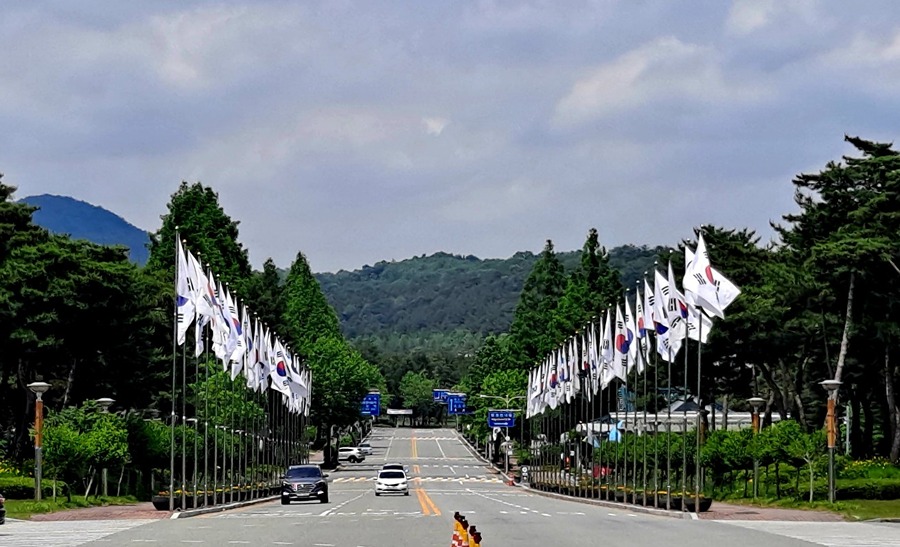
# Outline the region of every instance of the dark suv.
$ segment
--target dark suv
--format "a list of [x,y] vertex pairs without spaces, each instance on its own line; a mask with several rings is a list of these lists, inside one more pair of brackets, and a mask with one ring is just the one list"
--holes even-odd
[[317,499],[322,503],[329,503],[327,479],[328,475],[323,473],[318,465],[295,465],[288,468],[283,479],[281,502],[284,506],[295,500],[304,500]]
[[1,492],[0,495],[0,525],[5,524],[5,519],[6,511],[4,506],[5,500]]

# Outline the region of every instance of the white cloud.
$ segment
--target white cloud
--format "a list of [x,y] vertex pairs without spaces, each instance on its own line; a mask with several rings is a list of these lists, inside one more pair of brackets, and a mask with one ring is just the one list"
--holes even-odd
[[449,123],[449,120],[439,117],[426,117],[422,119],[427,134],[432,135],[439,136]]
[[508,220],[516,218],[527,218],[528,214],[543,208],[552,192],[552,186],[544,181],[532,179],[524,176],[504,181],[481,176],[470,182],[453,189],[446,202],[441,208],[441,215],[445,220],[470,224],[485,224],[501,220]]
[[762,30],[777,23],[782,25],[789,24],[795,29],[805,26],[820,24],[823,16],[818,12],[820,3],[813,0],[736,0],[732,5],[725,23],[725,30],[737,35],[748,35]]
[[653,101],[668,99],[683,101],[709,102],[753,100],[765,94],[765,88],[756,82],[730,80],[720,67],[717,52],[711,47],[685,43],[674,37],[663,37],[630,51],[610,62],[588,71],[576,81],[569,92],[556,105],[554,122],[561,125],[575,125],[639,107],[650,107]]

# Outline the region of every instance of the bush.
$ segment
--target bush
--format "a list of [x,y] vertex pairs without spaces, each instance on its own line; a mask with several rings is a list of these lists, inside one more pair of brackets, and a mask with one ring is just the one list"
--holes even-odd
[[[0,491],[6,498],[13,499],[34,499],[34,489],[35,479],[31,477],[15,477],[5,476],[0,478]],[[53,494],[53,480],[42,479],[42,498],[50,498]],[[66,483],[61,481],[56,481],[57,496],[65,496],[68,487]]]
[[836,481],[836,499],[841,500],[861,499],[874,500],[889,500],[900,499],[900,479],[884,478],[846,479]]

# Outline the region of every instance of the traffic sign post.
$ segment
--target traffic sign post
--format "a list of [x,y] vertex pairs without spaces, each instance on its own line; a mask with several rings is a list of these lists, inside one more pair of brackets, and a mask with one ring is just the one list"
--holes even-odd
[[504,452],[505,473],[508,477],[509,469],[509,449],[511,446],[509,435],[509,428],[515,426],[515,411],[509,410],[489,410],[487,415],[488,427],[501,427],[505,428],[504,442],[500,445]]
[[381,395],[377,392],[371,392],[364,397],[361,406],[361,415],[366,416],[380,416],[380,403]]

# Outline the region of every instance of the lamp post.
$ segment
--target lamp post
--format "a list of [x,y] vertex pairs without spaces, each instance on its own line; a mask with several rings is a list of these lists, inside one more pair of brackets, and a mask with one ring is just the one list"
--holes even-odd
[[32,382],[26,386],[36,395],[35,412],[35,501],[41,501],[41,488],[42,472],[41,468],[42,462],[42,440],[43,418],[43,406],[42,395],[51,387],[48,383],[42,382]]
[[[528,397],[523,395],[503,396],[498,396],[479,394],[479,398],[490,399],[496,399],[503,400],[505,404],[505,408],[509,409],[511,405],[511,401],[518,399],[525,399]],[[509,474],[509,445],[506,444],[504,448],[504,464],[505,474]],[[524,418],[520,422],[521,427],[520,432],[520,441],[524,443]],[[506,431],[504,436],[505,444],[510,442],[509,433],[509,428],[505,427]]]
[[834,455],[836,443],[837,431],[837,427],[835,413],[837,394],[842,382],[838,380],[826,380],[819,383],[826,389],[828,395],[826,421],[825,427],[826,427],[827,444],[829,456],[829,475],[828,480],[829,502],[833,504],[835,496]]
[[[755,396],[748,400],[752,409],[751,420],[754,439],[758,434],[760,429],[759,410],[765,401],[762,397]],[[759,467],[758,459],[754,453],[754,463],[753,496],[754,498],[758,497]]]
[[[104,497],[108,497],[108,469],[104,466],[101,470],[101,482],[102,494]],[[103,414],[108,413],[108,408],[116,401],[111,398],[101,398],[94,401],[98,404]]]

